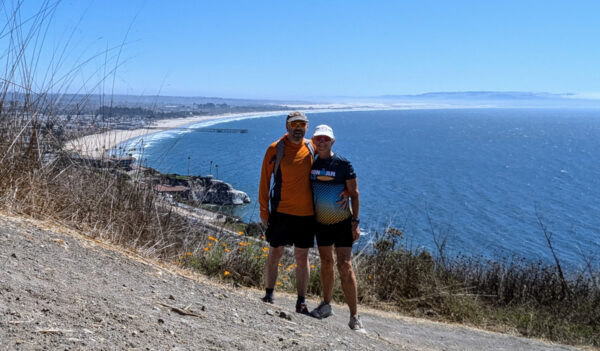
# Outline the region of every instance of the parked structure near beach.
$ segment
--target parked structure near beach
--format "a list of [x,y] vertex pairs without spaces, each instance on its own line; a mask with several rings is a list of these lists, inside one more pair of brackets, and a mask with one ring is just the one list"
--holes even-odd
[[205,177],[195,176],[161,175],[159,178],[161,184],[154,185],[154,190],[159,193],[166,195],[174,199],[179,199],[189,201],[196,204],[235,205],[250,203],[250,198],[245,192],[234,189],[232,185],[221,180],[214,179],[211,175]]

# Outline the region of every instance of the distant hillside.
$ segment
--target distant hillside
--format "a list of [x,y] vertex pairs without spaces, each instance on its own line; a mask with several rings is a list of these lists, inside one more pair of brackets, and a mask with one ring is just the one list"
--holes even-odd
[[467,91],[465,92],[433,92],[414,95],[383,95],[382,98],[402,98],[425,99],[448,99],[493,100],[518,100],[555,99],[574,98],[574,93],[559,94],[530,92],[510,92],[488,91]]
[[577,98],[575,94],[569,93],[556,94],[541,92],[515,92],[511,91],[507,92],[497,91],[467,91],[465,92],[434,92],[411,95],[384,95],[376,97],[372,97],[373,100],[391,103],[398,102],[419,102],[470,105],[486,105],[492,107],[578,107],[600,108],[600,100]]
[[[84,105],[90,108],[96,108],[100,106],[106,106],[143,107],[173,105],[185,106],[211,104],[220,105],[225,104],[231,106],[274,106],[286,104],[304,104],[308,103],[307,101],[291,100],[255,99],[231,98],[196,96],[197,97],[174,96],[142,95],[124,95],[120,94],[112,95],[101,95],[95,94],[91,95],[79,94],[52,94],[38,95],[34,94],[28,97],[29,100],[41,100],[52,101],[54,105]],[[25,100],[25,94],[16,92],[8,92],[7,96],[8,100],[13,100],[21,102]]]
[[[102,106],[116,106],[132,108],[143,108],[155,110],[167,110],[178,109],[182,107],[193,107],[213,105],[234,108],[243,107],[250,110],[265,111],[293,106],[308,106],[316,104],[372,104],[385,105],[406,104],[429,105],[437,107],[484,107],[527,108],[531,107],[540,108],[600,108],[600,99],[590,99],[580,98],[572,93],[560,93],[505,91],[466,91],[464,92],[431,92],[420,94],[389,94],[377,96],[335,96],[296,100],[254,99],[210,97],[201,96],[191,97],[180,96],[120,95],[105,96],[97,95],[69,94],[49,94],[42,96],[36,96],[32,98],[51,101],[53,106],[59,107],[76,106],[87,109],[94,110]],[[8,100],[24,101],[24,94],[14,93],[8,93]]]
[[[285,102],[269,99],[254,99],[209,97],[199,96],[195,97],[173,96],[144,96],[122,95],[114,95],[111,99],[115,104],[124,105],[132,104],[137,105],[159,104],[161,105],[168,104],[181,105],[204,104],[210,103],[217,104],[226,104],[232,106],[250,106],[273,105],[279,105]],[[108,100],[106,97],[104,100]]]

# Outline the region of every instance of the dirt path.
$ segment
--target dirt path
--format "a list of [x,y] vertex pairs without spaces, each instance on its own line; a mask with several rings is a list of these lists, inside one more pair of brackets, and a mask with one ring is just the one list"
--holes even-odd
[[[278,293],[276,306],[259,302],[261,291],[223,285],[200,276],[130,254],[77,234],[58,229],[41,229],[23,220],[0,216],[0,350],[60,349],[65,350],[89,349],[192,350],[269,350],[273,349],[314,350],[576,350],[576,348],[550,344],[523,338],[397,316],[385,312],[363,309],[362,316],[368,335],[356,333],[347,328],[347,309],[343,306],[334,306],[335,316],[321,321],[292,312],[294,297]],[[280,316],[280,312],[285,312],[292,320]],[[309,307],[316,307],[316,301],[309,301]]]

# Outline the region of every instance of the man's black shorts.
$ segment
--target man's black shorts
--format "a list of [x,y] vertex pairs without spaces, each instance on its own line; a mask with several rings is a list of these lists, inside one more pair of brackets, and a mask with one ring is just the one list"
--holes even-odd
[[353,239],[351,217],[349,218],[337,223],[329,225],[316,223],[316,237],[318,246],[328,246],[335,245],[335,247],[352,247]]
[[293,245],[298,248],[310,248],[314,246],[315,224],[314,216],[297,216],[275,212],[270,214],[269,219],[269,223],[265,235],[267,240],[272,247],[276,247],[288,245]]

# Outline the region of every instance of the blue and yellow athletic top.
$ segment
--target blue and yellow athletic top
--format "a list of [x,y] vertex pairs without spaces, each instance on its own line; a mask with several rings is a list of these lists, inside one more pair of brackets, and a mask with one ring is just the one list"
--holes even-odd
[[311,170],[310,179],[312,188],[316,219],[318,223],[325,224],[334,224],[343,221],[351,216],[351,211],[340,207],[337,203],[340,199],[339,194],[346,188],[346,180],[357,178],[351,162],[335,153],[330,159],[324,160],[317,157],[313,163]]

